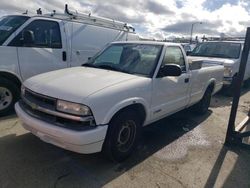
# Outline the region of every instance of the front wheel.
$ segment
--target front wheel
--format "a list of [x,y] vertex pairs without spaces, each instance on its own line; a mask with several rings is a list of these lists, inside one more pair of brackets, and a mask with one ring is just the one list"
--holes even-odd
[[208,88],[205,92],[202,99],[196,104],[193,107],[194,111],[199,114],[201,115],[206,114],[210,105],[212,94],[212,89]]
[[18,99],[20,95],[20,91],[16,85],[16,84],[11,81],[8,80],[4,78],[0,78],[0,116],[7,115],[13,108],[15,103]]
[[114,161],[120,162],[126,159],[136,148],[141,130],[141,122],[137,115],[136,117],[136,112],[132,110],[127,110],[122,112],[113,119],[111,121],[109,127],[104,144],[103,149],[103,153],[110,159]]

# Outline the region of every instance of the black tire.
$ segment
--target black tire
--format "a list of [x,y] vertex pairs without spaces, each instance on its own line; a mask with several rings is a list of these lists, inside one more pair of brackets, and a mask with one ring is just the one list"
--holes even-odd
[[[7,79],[0,77],[0,116],[8,115],[14,108],[14,104],[16,103],[20,96],[20,90],[15,83]],[[8,99],[8,100],[6,99],[7,97]]]
[[[102,150],[106,157],[107,157],[111,160],[116,162],[120,162],[124,160],[130,156],[132,152],[136,149],[140,135],[141,135],[142,122],[138,117],[138,116],[134,110],[127,110],[123,111],[117,115],[111,120]],[[127,136],[128,138],[125,137]]]
[[193,106],[193,109],[197,114],[202,115],[206,114],[208,112],[208,108],[209,108],[212,96],[212,90],[211,88],[207,88],[207,89],[204,94],[202,98],[198,103]]

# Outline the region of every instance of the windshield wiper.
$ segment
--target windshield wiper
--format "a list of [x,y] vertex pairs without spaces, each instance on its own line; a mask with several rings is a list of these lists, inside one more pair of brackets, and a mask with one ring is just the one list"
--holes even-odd
[[87,67],[97,68],[102,69],[111,70],[125,73],[129,73],[129,72],[113,66],[109,65],[104,65],[106,64],[100,65],[95,65],[91,63],[84,63],[86,64],[82,64],[82,66]]
[[194,56],[207,57],[222,58],[234,58],[229,56],[228,55],[222,54],[203,54],[195,53],[197,54],[194,53],[192,54],[190,54],[190,56]]
[[230,56],[225,54],[211,54],[212,57],[225,58],[234,58]]
[[207,56],[207,55],[199,53],[191,53],[190,56]]
[[97,67],[105,69],[110,70],[121,72],[128,73],[128,72],[117,67],[111,66],[112,65],[107,65],[103,64],[105,65],[100,65]]
[[88,67],[98,68],[99,67],[95,65],[90,63],[84,63],[86,64],[82,64],[81,66]]
[[110,65],[99,65],[100,68],[111,70],[115,70],[115,71],[119,70],[119,69]]

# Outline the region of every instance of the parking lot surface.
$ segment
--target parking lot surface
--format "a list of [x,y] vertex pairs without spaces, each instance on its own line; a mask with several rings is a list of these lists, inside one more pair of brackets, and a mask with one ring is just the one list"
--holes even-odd
[[[203,116],[199,116],[187,110],[153,124],[145,128],[138,149],[129,159],[122,163],[114,163],[107,160],[100,154],[83,155],[67,151],[41,141],[36,137],[23,129],[14,112],[9,116],[0,118],[0,188],[25,187],[23,188],[58,187],[123,187],[204,187],[250,187],[250,151],[245,150],[233,147],[227,147],[223,145],[230,111],[232,98],[225,97],[221,94],[217,94],[213,99],[209,113]],[[244,90],[240,101],[237,118],[237,123],[244,119],[249,109],[250,103],[250,94],[249,90]]]

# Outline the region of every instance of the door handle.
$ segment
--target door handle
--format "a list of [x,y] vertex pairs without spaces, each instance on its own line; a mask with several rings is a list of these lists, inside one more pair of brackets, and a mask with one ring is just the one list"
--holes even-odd
[[63,51],[62,54],[62,60],[64,61],[68,60],[67,59],[66,51]]
[[184,82],[187,83],[189,82],[189,78],[185,78]]

